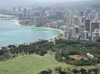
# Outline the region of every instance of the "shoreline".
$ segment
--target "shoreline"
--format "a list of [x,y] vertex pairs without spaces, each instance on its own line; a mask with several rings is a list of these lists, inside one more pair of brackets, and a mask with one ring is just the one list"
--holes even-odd
[[31,27],[36,28],[46,29],[50,29],[57,30],[61,32],[63,35],[63,31],[59,29],[55,28],[47,27],[35,27],[31,26]]
[[[57,30],[61,32],[61,34],[64,34],[64,32],[60,29],[49,27],[36,27],[33,25],[30,27],[37,28],[46,29],[50,29]],[[17,19],[15,20],[13,21],[15,21],[17,25],[23,25],[19,22],[21,21]]]
[[21,25],[19,22],[19,20],[15,20],[15,21],[17,25]]
[[[59,36],[61,34],[63,34],[63,31],[59,29],[48,27],[36,27],[33,25],[29,27],[36,28],[45,29],[49,29],[54,30],[60,32],[56,35],[54,35],[56,36],[49,39],[48,40],[48,41]],[[20,25],[27,26],[22,24],[21,25],[20,20],[14,19],[15,20],[11,20],[13,21],[17,24],[15,25],[22,26]],[[6,47],[10,45],[10,44],[5,46],[0,46],[0,50],[2,47]],[[26,44],[30,44],[32,42],[27,42],[29,43],[24,43]],[[19,44],[11,44],[13,45],[21,45]],[[23,44],[22,42],[21,44]]]
[[[37,28],[46,29],[50,29],[57,30],[61,32],[61,34],[64,34],[64,32],[60,29],[48,27],[36,27],[33,25],[30,27]],[[19,22],[21,21],[17,19],[15,20],[13,21],[15,21],[17,25],[23,25]],[[1,15],[2,15],[2,14],[1,13]],[[3,13],[3,15],[4,15],[4,14]],[[10,14],[10,16],[11,16],[11,15]]]
[[[60,29],[48,27],[36,27],[33,25],[29,27],[36,28],[45,29],[49,29],[54,30],[59,32],[60,33],[55,33],[58,35],[54,35],[56,36],[49,39],[48,40],[48,41],[52,39],[53,38],[57,37],[58,36],[61,34],[63,34],[63,31]],[[16,25],[20,26],[24,24],[22,24],[20,22],[20,20],[16,19],[10,19],[16,23]],[[0,46],[0,48],[5,47],[9,46],[8,45],[6,46]],[[15,45],[17,44],[13,44],[11,45]],[[25,24],[24,26],[26,26]],[[28,24],[27,26],[29,26]],[[19,45],[18,43],[17,45]],[[30,42],[29,41],[29,43],[30,43]],[[27,44],[27,43],[26,42],[26,44]],[[9,45],[10,45],[10,44],[9,43]]]
[[[64,32],[60,29],[48,27],[36,27],[33,25],[29,27],[35,28],[46,29],[51,29],[60,31],[62,35]],[[17,25],[23,25],[21,24],[20,22],[19,24],[20,20],[15,20]]]

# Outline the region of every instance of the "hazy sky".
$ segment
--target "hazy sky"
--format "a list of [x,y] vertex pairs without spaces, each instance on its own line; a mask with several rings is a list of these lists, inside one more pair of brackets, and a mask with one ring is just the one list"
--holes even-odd
[[71,2],[78,1],[90,1],[88,0],[0,0],[0,3],[9,2],[7,3],[12,2],[68,2],[73,1]]
[[29,4],[27,5],[31,4],[31,5],[35,3],[33,2],[70,2],[83,1],[90,1],[88,0],[0,0],[0,6],[3,5],[7,5],[5,6],[10,5],[26,5]]
[[[34,0],[36,2],[68,2],[73,1],[71,2],[78,1],[89,1],[87,0],[35,0],[37,1]],[[31,1],[32,1],[32,0],[31,0]]]
[[81,1],[90,1],[88,0],[23,0],[25,1],[38,2],[68,2]]

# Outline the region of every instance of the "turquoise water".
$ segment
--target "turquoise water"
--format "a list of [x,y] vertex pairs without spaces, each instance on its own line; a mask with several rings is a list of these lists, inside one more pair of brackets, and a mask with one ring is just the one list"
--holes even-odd
[[57,30],[52,29],[48,29],[34,28],[30,27],[32,26],[27,26],[19,25],[15,22],[17,21],[11,20],[0,20],[0,47],[5,46],[12,44],[18,44],[27,43],[34,42],[40,39],[42,39],[47,40],[57,36],[60,32]]

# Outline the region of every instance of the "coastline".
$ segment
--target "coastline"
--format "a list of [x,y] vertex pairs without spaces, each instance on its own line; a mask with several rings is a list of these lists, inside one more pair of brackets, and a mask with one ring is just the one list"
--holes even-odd
[[[62,35],[64,32],[60,29],[48,27],[36,27],[33,25],[30,27],[35,28],[46,29],[51,29],[60,31]],[[20,20],[15,20],[17,25],[23,25],[21,24],[20,22],[19,24]]]
[[63,33],[63,31],[59,29],[55,28],[47,27],[35,27],[31,26],[34,28],[38,28],[45,29],[50,29],[57,30],[61,32],[62,35]]
[[[61,32],[63,35],[63,31],[60,29],[48,27],[36,27],[32,25],[31,27],[36,28],[46,29],[50,29],[57,30]],[[22,25],[18,22],[21,22],[19,20],[15,20],[17,25]]]
[[[60,34],[64,34],[64,32],[60,29],[48,27],[36,27],[33,25],[29,27],[35,28],[46,29],[51,29],[56,30],[60,32]],[[18,25],[22,25],[20,22],[20,20],[15,20],[16,24]],[[59,34],[56,36],[57,37]]]
[[[34,28],[38,28],[43,29],[47,29],[51,30],[49,29],[56,31],[58,31],[58,33],[56,33],[56,34],[53,38],[53,36],[49,39],[48,40],[48,41],[54,38],[60,37],[60,33],[61,34],[64,32],[62,30],[54,28],[46,27],[34,27],[34,25],[29,27]],[[17,26],[24,26],[24,25],[20,23],[20,20],[14,19],[15,20],[12,19],[11,21],[16,23]],[[8,46],[9,45],[3,45],[5,46],[0,46],[0,48]],[[20,45],[16,43],[17,44],[12,44],[15,45]],[[29,41],[28,43],[30,43]],[[26,25],[25,24],[25,26],[26,26]]]
[[21,25],[19,22],[19,20],[15,20],[15,21],[17,25]]

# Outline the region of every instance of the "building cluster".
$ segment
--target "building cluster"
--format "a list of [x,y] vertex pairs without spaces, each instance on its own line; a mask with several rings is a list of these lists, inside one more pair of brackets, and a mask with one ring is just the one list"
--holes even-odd
[[100,40],[100,10],[98,9],[93,9],[92,7],[78,8],[71,8],[55,7],[39,7],[23,8],[17,8],[13,7],[11,11],[13,12],[11,13],[19,17],[20,23],[22,24],[34,26],[39,27],[50,27],[60,29],[63,31],[63,37],[64,39],[73,40],[83,40],[96,42],[96,41]]
[[85,8],[87,9],[82,9],[77,11],[77,10],[72,11],[68,12],[67,12],[65,28],[63,29],[65,29],[64,34],[65,35],[64,38],[74,40],[80,40],[93,41],[94,42],[99,41],[100,35],[100,12],[97,8],[96,10],[91,8]]

